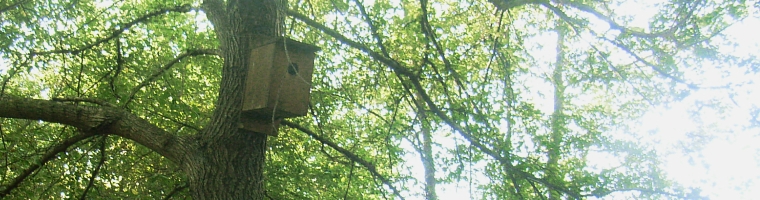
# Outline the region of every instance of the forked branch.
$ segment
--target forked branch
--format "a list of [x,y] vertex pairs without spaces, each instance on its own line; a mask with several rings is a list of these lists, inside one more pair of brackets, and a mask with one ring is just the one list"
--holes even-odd
[[401,199],[405,199],[401,195],[398,189],[395,188],[387,177],[379,173],[374,165],[348,150],[341,147],[335,143],[328,140],[320,136],[314,132],[298,124],[286,120],[282,120],[281,124],[294,128],[302,132],[306,133],[313,138],[317,140],[323,144],[327,145],[339,152],[348,158],[352,161],[358,163],[368,170],[371,174],[382,181],[386,186],[390,188],[395,195]]
[[0,200],[8,195],[24,181],[38,169],[43,166],[48,162],[56,158],[56,155],[67,150],[71,146],[81,141],[96,135],[98,133],[92,132],[82,132],[57,144],[53,145],[49,149],[37,162],[33,164],[28,167],[10,182],[10,183],[0,190]]

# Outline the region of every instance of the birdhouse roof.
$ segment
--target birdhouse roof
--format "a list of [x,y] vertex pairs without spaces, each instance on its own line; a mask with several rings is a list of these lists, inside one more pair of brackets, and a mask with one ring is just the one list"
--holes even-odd
[[[289,38],[283,37],[279,37],[263,43],[262,45],[268,45],[274,43],[285,46],[289,50],[293,51],[298,51],[310,53],[314,53],[321,50],[321,48],[317,46],[314,45],[301,42]],[[282,43],[285,42],[284,44]]]

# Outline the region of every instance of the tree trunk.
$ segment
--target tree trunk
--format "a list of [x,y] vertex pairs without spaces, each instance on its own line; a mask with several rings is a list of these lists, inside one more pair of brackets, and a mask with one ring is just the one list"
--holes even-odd
[[189,152],[181,165],[187,176],[194,199],[263,199],[265,194],[263,170],[265,162],[267,136],[263,134],[240,130],[239,125],[244,94],[245,80],[250,64],[251,50],[268,37],[279,37],[284,19],[285,1],[253,0],[205,0],[203,7],[213,25],[220,43],[220,54],[224,61],[219,95],[216,103],[216,107],[210,123],[196,139],[196,148]]
[[200,146],[198,150],[187,163],[183,163],[183,167],[187,175],[191,191],[194,199],[264,199],[265,193],[263,171],[265,161],[266,135],[258,133],[246,132],[241,131],[237,134],[233,134],[232,137],[221,139],[205,147]]

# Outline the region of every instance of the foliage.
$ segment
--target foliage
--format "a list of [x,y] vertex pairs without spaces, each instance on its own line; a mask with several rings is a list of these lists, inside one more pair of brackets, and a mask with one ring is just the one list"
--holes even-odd
[[[268,196],[273,199],[370,199],[421,198],[425,181],[418,158],[425,153],[423,132],[432,134],[432,154],[438,190],[465,185],[472,199],[515,199],[603,197],[670,198],[699,198],[699,190],[683,187],[665,177],[657,150],[638,142],[642,135],[631,132],[629,121],[635,120],[654,107],[684,98],[692,91],[706,88],[702,82],[688,78],[713,71],[696,63],[709,61],[742,63],[740,59],[720,52],[714,38],[723,36],[720,32],[749,15],[751,7],[748,2],[666,1],[646,8],[660,8],[645,25],[634,23],[636,16],[620,14],[626,2],[581,1],[515,1],[455,1],[447,0],[291,1],[286,36],[321,46],[312,83],[310,116],[288,120],[294,125],[281,126],[279,137],[270,138],[265,172]],[[218,40],[197,1],[47,1],[13,0],[0,3],[0,79],[2,94],[123,108],[178,136],[195,134],[205,126],[213,110],[221,77],[221,58],[216,55]],[[60,146],[79,131],[74,128],[40,121],[2,118],[0,123],[3,172],[0,181],[11,199],[42,199],[75,198],[121,199],[189,198],[185,178],[177,166],[145,147],[117,136],[93,136],[69,146]],[[599,155],[611,158],[600,165]]]

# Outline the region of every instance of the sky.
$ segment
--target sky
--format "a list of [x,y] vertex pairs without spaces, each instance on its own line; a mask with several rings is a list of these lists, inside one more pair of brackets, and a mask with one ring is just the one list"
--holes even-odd
[[[756,89],[760,88],[760,84],[751,82],[744,85],[737,85],[727,89],[698,89],[682,100],[665,106],[659,106],[645,115],[640,121],[642,132],[651,133],[652,142],[663,158],[663,166],[669,176],[683,185],[702,188],[702,194],[714,199],[755,199],[760,196],[760,158],[760,128],[757,116],[752,116],[760,105],[760,93]],[[760,21],[755,14],[724,31],[726,38],[738,42],[736,46],[730,45],[719,45],[720,51],[736,56],[758,56],[760,41],[756,35],[756,28]],[[726,66],[720,63],[699,63],[707,68],[731,71],[728,76],[722,77],[714,73],[694,74],[689,78],[695,80],[702,80],[702,85],[724,85],[728,83],[760,78],[747,76],[741,66]],[[695,137],[708,137],[705,141],[687,145],[685,151],[683,142]],[[706,102],[721,102],[722,107],[718,109],[706,107],[697,109]],[[642,9],[629,9],[641,12]]]
[[[662,107],[651,112],[646,116],[642,123],[645,129],[658,131],[653,136],[664,140],[658,148],[671,154],[665,155],[665,168],[670,176],[684,184],[701,187],[704,194],[716,199],[754,199],[760,196],[760,161],[760,127],[758,123],[757,110],[760,106],[760,94],[757,90],[760,86],[757,82],[733,87],[730,91],[722,90],[698,90],[682,101],[674,104],[668,108]],[[739,46],[733,47],[729,46],[721,47],[721,51],[731,52],[735,55],[757,55],[760,42],[756,35],[756,28],[760,21],[755,15],[743,21],[726,30],[725,34],[739,42]],[[679,141],[688,139],[690,129],[695,129],[694,127],[706,129],[707,134],[714,138],[702,144],[704,148],[695,152],[680,152],[675,147]],[[704,109],[697,112],[699,121],[689,120],[690,116],[689,112],[700,102],[705,102],[711,100],[725,102],[725,107],[717,110]],[[726,79],[743,79],[744,73],[738,71],[733,73]],[[727,81],[712,77],[707,82],[723,83]],[[736,92],[732,99],[730,94]],[[717,68],[722,66],[718,65],[712,65]]]

